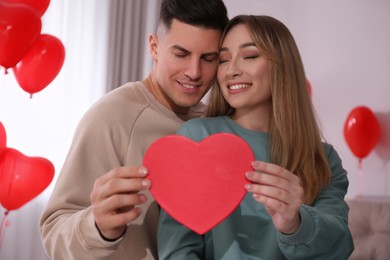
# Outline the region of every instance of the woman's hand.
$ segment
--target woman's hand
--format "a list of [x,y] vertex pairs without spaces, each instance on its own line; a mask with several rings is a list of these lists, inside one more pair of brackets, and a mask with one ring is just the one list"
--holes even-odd
[[247,191],[252,193],[255,200],[260,203],[263,204],[270,215],[277,230],[285,234],[292,234],[296,232],[300,225],[300,216],[299,211],[302,204],[304,191],[297,176],[285,169],[277,165],[260,161],[256,161],[251,164],[255,171],[246,173],[247,179],[253,183],[245,185]]

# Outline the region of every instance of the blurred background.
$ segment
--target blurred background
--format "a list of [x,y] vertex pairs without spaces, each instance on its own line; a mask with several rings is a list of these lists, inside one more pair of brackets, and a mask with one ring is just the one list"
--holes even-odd
[[[390,0],[329,0],[325,1],[301,0],[245,0],[241,1],[225,0],[230,17],[240,14],[261,14],[273,16],[286,24],[294,36],[300,50],[312,91],[312,99],[326,139],[338,151],[349,174],[350,184],[347,199],[359,196],[390,197],[390,150],[388,141],[390,118]],[[0,69],[0,120],[7,131],[7,146],[15,148],[30,156],[43,156],[54,164],[57,177],[68,150],[78,122],[87,109],[106,92],[128,81],[142,80],[150,71],[151,61],[147,47],[147,36],[156,29],[160,0],[52,0],[42,19],[42,33],[50,34],[61,40],[65,48],[65,61],[57,77],[44,89],[32,97],[20,88],[11,69],[7,74]],[[7,226],[4,230],[0,252],[0,260],[42,260],[47,259],[40,240],[38,225],[40,215],[55,183],[55,178],[50,186],[36,198],[21,208],[10,212],[7,218]],[[363,160],[360,168],[356,157],[346,143],[343,128],[349,114],[356,106],[365,106],[371,109],[378,119],[382,128],[382,138],[377,146]],[[0,217],[6,211],[0,207]]]

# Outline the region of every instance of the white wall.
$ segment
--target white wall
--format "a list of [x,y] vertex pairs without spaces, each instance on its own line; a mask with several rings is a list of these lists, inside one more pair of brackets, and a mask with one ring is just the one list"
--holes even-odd
[[357,159],[346,144],[343,134],[343,126],[350,111],[356,106],[363,105],[370,107],[381,121],[384,115],[389,120],[390,108],[390,0],[329,0],[325,1],[311,0],[296,0],[292,1],[280,0],[224,0],[228,8],[230,17],[240,14],[249,14],[270,15],[285,23],[294,36],[300,49],[307,75],[313,89],[312,97],[327,141],[333,144],[343,160],[344,166],[349,173],[350,185],[347,197],[353,197],[357,195],[378,196],[390,196],[390,183],[389,146],[386,152],[380,152],[377,148],[363,160],[363,169],[359,172]]

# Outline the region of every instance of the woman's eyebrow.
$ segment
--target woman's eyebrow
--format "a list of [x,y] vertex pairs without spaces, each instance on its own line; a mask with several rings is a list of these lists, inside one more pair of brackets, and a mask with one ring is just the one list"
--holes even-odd
[[[254,42],[247,42],[249,43],[244,43],[240,45],[239,46],[240,49],[248,47],[256,47],[256,46]],[[220,51],[227,51],[230,50],[226,47],[221,47]]]

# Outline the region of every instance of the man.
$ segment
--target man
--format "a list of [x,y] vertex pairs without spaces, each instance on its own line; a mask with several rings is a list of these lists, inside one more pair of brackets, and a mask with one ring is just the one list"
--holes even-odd
[[143,155],[152,142],[163,136],[175,133],[176,129],[187,119],[202,116],[203,106],[198,104],[213,83],[218,63],[219,42],[222,31],[228,20],[226,8],[222,0],[162,0],[159,26],[156,34],[149,37],[150,52],[153,59],[153,67],[149,76],[143,81],[128,83],[109,93],[90,108],[78,126],[68,155],[49,202],[42,216],[40,224],[43,243],[48,255],[53,259],[157,259],[156,240],[156,232],[159,209],[148,190],[151,184],[147,177],[147,169],[142,167]]

